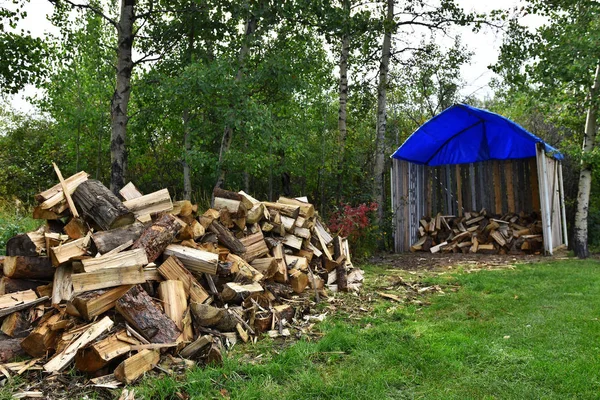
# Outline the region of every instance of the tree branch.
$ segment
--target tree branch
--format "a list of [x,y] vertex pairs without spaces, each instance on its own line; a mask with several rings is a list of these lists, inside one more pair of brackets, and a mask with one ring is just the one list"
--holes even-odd
[[113,19],[109,17],[100,9],[91,5],[87,4],[81,4],[75,3],[70,0],[47,0],[52,4],[57,5],[61,1],[63,1],[71,6],[72,8],[87,9],[102,17],[103,18],[117,29],[118,29],[118,23]]

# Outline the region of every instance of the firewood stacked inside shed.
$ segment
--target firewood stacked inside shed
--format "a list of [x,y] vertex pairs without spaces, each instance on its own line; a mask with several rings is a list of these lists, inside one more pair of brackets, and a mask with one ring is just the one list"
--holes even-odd
[[[3,275],[0,281],[0,313],[3,335],[0,346],[0,372],[10,375],[34,369],[50,373],[60,372],[73,365],[79,370],[102,378],[94,378],[94,382],[131,383],[168,357],[185,365],[199,361],[219,360],[224,347],[239,341],[256,341],[263,333],[273,337],[291,335],[303,322],[307,298],[317,301],[332,292],[358,289],[363,272],[353,267],[347,240],[329,233],[306,198],[281,198],[276,202],[259,201],[245,193],[215,189],[213,207],[202,213],[188,201],[173,202],[167,189],[143,195],[130,183],[120,191],[121,199],[83,171],[64,180],[56,166],[60,183],[36,196],[39,205],[34,209],[34,217],[48,220],[37,231],[15,236],[7,244],[7,255],[3,260]],[[24,361],[8,363],[14,356],[32,356]]]
[[437,215],[436,217],[426,217],[420,220],[419,233],[419,239],[411,247],[411,252],[421,251],[434,253],[438,252],[500,254],[516,254],[539,253],[543,248],[542,224],[536,213],[527,214],[523,213],[518,214],[510,213],[503,215],[491,215],[484,209],[478,212],[465,212],[462,217]]

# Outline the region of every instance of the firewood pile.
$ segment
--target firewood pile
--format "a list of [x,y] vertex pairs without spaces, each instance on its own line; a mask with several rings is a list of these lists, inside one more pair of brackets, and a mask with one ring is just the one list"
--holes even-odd
[[427,217],[420,220],[418,241],[411,246],[411,252],[421,251],[435,253],[441,252],[451,253],[518,254],[536,253],[540,252],[543,246],[542,223],[538,218],[537,214],[511,213],[502,216],[496,215],[488,215],[487,211],[484,209],[478,212],[465,212],[462,217],[446,216],[439,214],[435,217]]
[[[347,240],[329,233],[306,198],[281,198],[276,202],[259,201],[245,193],[215,189],[213,207],[202,213],[188,201],[173,202],[166,188],[143,196],[131,182],[120,191],[121,200],[98,181],[90,179],[84,171],[64,179],[55,164],[60,183],[36,196],[39,205],[34,209],[34,218],[46,219],[46,224],[36,231],[14,236],[7,244],[7,256],[2,260],[3,275],[0,281],[0,310],[2,338],[0,348],[0,373],[8,376],[29,370],[57,373],[71,367],[90,374],[94,383],[104,385],[128,384],[166,360],[188,367],[197,362],[220,361],[222,350],[238,342],[256,341],[261,335],[290,336],[295,329],[308,326],[315,318],[308,314],[307,302],[318,301],[334,291],[358,290],[363,272],[353,267]],[[28,354],[32,359],[9,363],[12,358]]]

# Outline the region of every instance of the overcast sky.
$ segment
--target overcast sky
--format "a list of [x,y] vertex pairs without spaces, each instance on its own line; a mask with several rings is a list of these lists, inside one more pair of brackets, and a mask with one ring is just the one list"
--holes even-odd
[[[488,85],[494,74],[487,67],[495,62],[498,56],[498,50],[502,40],[501,34],[495,32],[489,28],[475,34],[468,28],[457,28],[456,33],[462,35],[462,43],[468,47],[474,53],[471,64],[463,66],[462,73],[466,86],[463,90],[463,95],[469,95],[473,93],[478,97],[482,98],[491,93]],[[27,7],[28,14],[19,27],[31,31],[33,35],[42,37],[54,29],[47,20],[47,16],[52,10],[52,6],[47,0],[31,0]],[[487,12],[500,7],[506,9],[521,5],[524,0],[456,0],[466,11]],[[26,96],[37,93],[34,87],[28,87],[12,99],[11,104],[15,109],[27,112],[32,111],[32,106],[25,100]],[[533,26],[539,25],[539,21],[532,19],[526,23]],[[0,0],[0,4],[7,5],[10,0]]]

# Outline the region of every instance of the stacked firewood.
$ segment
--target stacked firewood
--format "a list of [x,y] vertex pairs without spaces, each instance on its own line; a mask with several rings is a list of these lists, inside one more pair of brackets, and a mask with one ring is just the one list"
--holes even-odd
[[540,252],[543,246],[542,224],[535,213],[530,214],[522,213],[518,214],[510,213],[503,215],[490,215],[484,209],[478,212],[465,212],[461,217],[438,215],[432,218],[427,217],[420,220],[418,241],[411,246],[411,252],[422,251],[434,253],[438,252],[500,254],[519,254]]
[[55,165],[60,183],[36,196],[38,203],[33,217],[47,219],[46,224],[36,231],[13,237],[7,244],[7,255],[3,260],[3,276],[0,281],[0,314],[4,336],[0,342],[0,362],[25,353],[35,359],[0,365],[0,373],[37,368],[53,374],[74,364],[78,370],[104,377],[95,379],[130,383],[168,357],[186,363],[190,360],[220,360],[222,348],[238,341],[254,341],[264,333],[272,337],[288,336],[293,326],[299,326],[309,308],[302,300],[318,301],[329,292],[357,289],[362,279],[361,271],[352,266],[347,240],[330,234],[320,221],[313,206],[304,198],[281,198],[276,202],[262,202],[245,193],[215,189],[213,207],[202,213],[188,201],[173,202],[166,188],[143,196],[131,182],[120,191],[121,200],[97,180],[90,180],[84,171],[65,179]]

